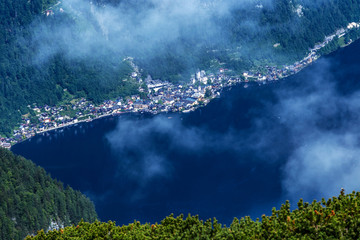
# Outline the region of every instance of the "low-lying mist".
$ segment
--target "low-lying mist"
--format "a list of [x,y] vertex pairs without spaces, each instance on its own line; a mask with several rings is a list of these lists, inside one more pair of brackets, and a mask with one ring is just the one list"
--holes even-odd
[[[32,47],[37,51],[32,60],[36,63],[44,63],[59,53],[69,59],[81,59],[85,60],[96,59],[112,59],[115,55],[124,58],[128,56],[136,57],[140,62],[147,66],[158,58],[176,58],[175,64],[185,65],[179,71],[198,68],[203,66],[205,58],[216,59],[216,51],[230,51],[226,54],[237,60],[240,56],[247,58],[251,55],[255,55],[259,49],[251,45],[251,41],[238,41],[243,38],[236,37],[232,31],[235,30],[245,36],[254,36],[264,32],[268,32],[268,27],[260,26],[260,13],[263,8],[272,8],[272,0],[257,1],[251,0],[236,1],[232,0],[194,0],[173,1],[167,0],[135,1],[120,1],[116,4],[109,4],[90,2],[86,0],[63,0],[59,6],[53,8],[53,15],[36,21],[31,25],[32,33]],[[233,15],[237,12],[241,15],[235,20]],[[270,48],[260,50],[270,52],[274,51]]]
[[[204,171],[197,174],[208,174],[206,164],[208,156],[210,164],[216,164],[215,168],[233,164],[235,168],[247,163],[257,165],[257,164],[279,169],[279,179],[272,179],[281,183],[281,200],[290,199],[294,205],[298,199],[303,198],[307,201],[336,196],[342,187],[349,191],[359,190],[359,177],[358,173],[360,166],[358,159],[360,148],[359,136],[360,130],[358,123],[359,119],[360,91],[342,92],[338,89],[339,80],[335,80],[331,70],[336,64],[330,59],[322,59],[308,71],[303,72],[295,79],[289,79],[290,84],[283,83],[279,85],[269,86],[272,97],[256,100],[261,107],[254,105],[245,111],[245,116],[226,121],[220,121],[224,126],[215,126],[213,122],[223,117],[211,115],[214,119],[204,120],[204,116],[199,116],[203,123],[189,125],[181,119],[181,115],[176,115],[170,119],[166,116],[155,116],[149,119],[136,121],[119,121],[117,128],[106,137],[114,154],[119,157],[118,176],[127,175],[137,183],[136,199],[146,198],[146,190],[155,178],[171,182],[177,171],[177,164],[172,158],[180,159],[178,155],[173,157],[172,153],[181,151],[181,159],[191,159],[199,164],[204,164]],[[229,102],[231,111],[236,111]],[[243,121],[249,117],[250,123]],[[245,127],[240,125],[245,123],[250,125]],[[219,179],[227,177],[219,175]],[[251,91],[256,92],[256,86]],[[250,190],[256,192],[258,188]]]
[[49,63],[56,55],[70,61],[74,60],[86,63],[95,61],[116,68],[122,60],[129,56],[135,58],[135,62],[144,70],[145,77],[149,72],[153,77],[169,80],[176,79],[176,75],[183,80],[189,80],[189,75],[198,69],[217,70],[222,67],[231,69],[238,73],[265,64],[276,65],[287,64],[300,60],[315,43],[323,40],[327,32],[340,24],[324,27],[323,18],[315,27],[308,22],[314,19],[318,22],[316,9],[323,1],[314,1],[302,0],[285,2],[273,0],[194,0],[185,0],[113,1],[64,0],[53,7],[51,12],[38,18],[29,26],[30,48],[34,51],[31,55],[31,63],[35,65]]

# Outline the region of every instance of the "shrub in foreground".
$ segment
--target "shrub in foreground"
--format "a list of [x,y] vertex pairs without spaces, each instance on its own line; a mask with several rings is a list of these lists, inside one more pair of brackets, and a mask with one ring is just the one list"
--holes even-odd
[[58,230],[50,231],[46,233],[42,230],[35,236],[28,236],[26,240],[61,239],[170,239],[360,239],[360,192],[355,192],[345,195],[343,189],[338,197],[334,197],[328,200],[323,199],[319,202],[314,200],[312,203],[304,203],[301,199],[298,203],[298,208],[292,211],[290,209],[290,205],[288,201],[278,210],[274,208],[271,216],[267,216],[263,215],[261,221],[258,219],[254,222],[250,217],[246,217],[239,219],[235,218],[229,227],[221,225],[216,219],[203,221],[196,216],[189,215],[185,220],[183,215],[175,217],[171,215],[162,220],[160,224],[141,224],[137,221],[131,224],[122,226],[116,226],[115,222],[110,221],[106,223],[97,222],[89,223],[82,221],[77,225]]

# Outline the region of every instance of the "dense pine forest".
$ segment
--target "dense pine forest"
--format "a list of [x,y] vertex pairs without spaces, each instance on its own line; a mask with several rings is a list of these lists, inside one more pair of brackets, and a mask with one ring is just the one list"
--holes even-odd
[[[360,1],[340,0],[318,1],[300,0],[246,1],[246,7],[233,8],[230,13],[215,19],[221,30],[213,39],[199,38],[203,30],[191,32],[187,28],[179,29],[179,35],[176,40],[159,44],[159,49],[148,50],[147,48],[116,51],[101,45],[94,47],[90,52],[102,52],[92,57],[69,58],[61,48],[53,54],[52,46],[58,46],[56,39],[42,37],[47,33],[55,35],[57,30],[51,31],[61,24],[69,26],[69,31],[74,33],[87,28],[91,25],[92,30],[101,31],[101,27],[91,23],[91,19],[81,22],[69,13],[48,15],[45,11],[58,2],[54,0],[21,0],[15,1],[5,0],[0,3],[0,134],[9,136],[24,114],[35,114],[27,107],[35,103],[40,106],[51,105],[74,98],[83,97],[96,103],[109,99],[127,96],[138,93],[139,84],[130,77],[132,70],[131,64],[124,59],[129,56],[135,57],[134,61],[140,68],[144,77],[150,74],[155,78],[176,82],[189,80],[189,76],[197,69],[217,70],[219,66],[230,68],[238,73],[265,65],[279,65],[295,61],[304,57],[307,51],[326,36],[354,21],[358,23],[360,14]],[[155,7],[152,1],[103,0],[92,3],[100,8],[106,4],[124,9],[131,13],[141,12],[145,8],[150,10]],[[335,42],[322,51],[327,54],[338,46]],[[357,39],[360,33],[353,31],[346,40]],[[35,26],[47,26],[42,32]],[[39,47],[44,47],[43,51],[39,57]],[[43,54],[50,56],[41,60]]]
[[82,221],[78,224],[58,230],[51,231],[47,233],[43,231],[39,231],[37,236],[29,237],[25,239],[39,239],[121,239],[359,239],[360,235],[360,193],[358,192],[345,195],[343,190],[338,197],[334,197],[326,201],[324,198],[321,202],[314,201],[310,204],[301,200],[297,203],[298,209],[291,210],[289,202],[284,203],[279,210],[273,209],[271,216],[262,215],[261,222],[258,218],[255,222],[250,217],[246,217],[239,219],[235,218],[229,227],[219,223],[216,219],[204,221],[200,220],[198,216],[189,216],[184,219],[183,215],[176,217],[172,215],[162,220],[160,224],[141,224],[135,220],[134,223],[121,227],[110,221],[106,223],[97,222],[89,223]]
[[[0,2],[0,117],[0,133],[9,135],[23,114],[29,113],[28,105],[35,103],[41,106],[46,104],[54,105],[68,97],[66,93],[73,94],[77,97],[85,97],[97,103],[105,99],[126,96],[136,93],[138,86],[130,82],[123,81],[131,72],[131,68],[128,63],[123,62],[121,57],[104,61],[97,61],[89,59],[85,61],[80,60],[68,61],[60,54],[55,56],[49,61],[42,63],[34,63],[32,58],[35,54],[34,46],[31,45],[30,40],[33,36],[31,24],[39,24],[45,21],[50,26],[58,21],[71,21],[68,19],[46,18],[42,12],[57,1],[34,0],[30,1],[22,0],[16,1],[6,0]],[[109,64],[114,62],[115,66]]]
[[30,234],[34,234],[40,229],[48,229],[67,226],[77,223],[82,219],[91,222],[95,221],[97,217],[93,203],[85,196],[69,187],[64,188],[62,183],[53,179],[47,174],[43,168],[37,166],[32,162],[14,154],[7,150],[0,148],[0,239],[6,240],[11,239],[21,239]]

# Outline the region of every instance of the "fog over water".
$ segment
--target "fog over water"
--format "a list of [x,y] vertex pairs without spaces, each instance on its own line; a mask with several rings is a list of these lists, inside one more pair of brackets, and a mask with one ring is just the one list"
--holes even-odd
[[269,214],[273,206],[278,207],[288,198],[295,207],[298,199],[303,198],[307,201],[338,195],[342,186],[346,191],[359,190],[360,150],[359,140],[360,86],[360,57],[360,42],[356,43],[320,60],[298,74],[278,82],[259,86],[255,83],[246,89],[241,85],[223,92],[222,97],[213,101],[207,106],[187,114],[161,114],[154,116],[142,114],[130,114],[95,121],[38,136],[12,147],[14,152],[25,156],[46,169],[54,177],[85,193],[94,201],[101,221],[116,220],[118,224],[125,224],[137,219],[143,222],[159,221],[171,213],[199,214],[203,220],[214,216],[227,225],[236,217],[251,215],[254,219],[264,213]]

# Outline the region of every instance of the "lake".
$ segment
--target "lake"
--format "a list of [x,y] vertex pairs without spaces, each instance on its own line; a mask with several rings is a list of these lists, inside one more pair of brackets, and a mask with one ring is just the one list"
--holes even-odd
[[229,225],[234,218],[249,215],[254,218],[271,213],[272,207],[278,207],[289,198],[294,207],[298,199],[303,197],[306,201],[337,195],[343,186],[346,191],[359,190],[360,152],[359,142],[360,84],[360,41],[321,59],[299,73],[284,80],[265,84],[251,84],[247,89],[240,85],[223,91],[221,98],[215,99],[205,107],[187,114],[173,113],[156,115],[138,114],[126,114],[116,117],[109,117],[42,134],[14,146],[12,151],[33,161],[44,168],[55,178],[86,194],[94,202],[101,221],[115,220],[120,226],[138,220],[142,222],[158,222],[172,213],[198,214],[202,220],[215,217],[222,223]]

